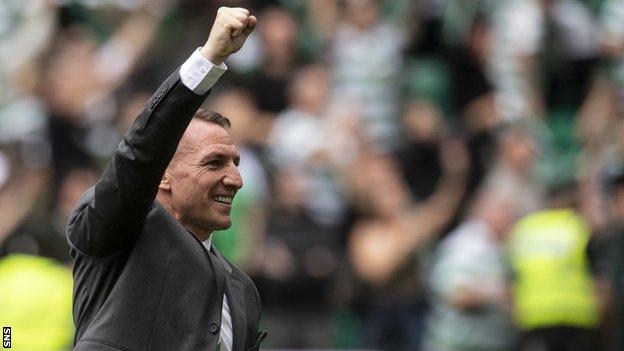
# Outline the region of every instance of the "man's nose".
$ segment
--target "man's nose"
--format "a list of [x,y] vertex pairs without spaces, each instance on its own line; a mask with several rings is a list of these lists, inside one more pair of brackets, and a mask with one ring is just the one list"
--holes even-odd
[[239,171],[237,167],[232,167],[234,168],[230,169],[226,175],[223,180],[224,185],[238,189],[242,188],[243,184],[243,181]]

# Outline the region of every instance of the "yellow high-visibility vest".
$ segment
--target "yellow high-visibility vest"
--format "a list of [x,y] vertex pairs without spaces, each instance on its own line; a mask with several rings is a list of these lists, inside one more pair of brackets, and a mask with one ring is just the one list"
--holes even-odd
[[19,254],[12,254],[0,260],[0,328],[11,327],[11,350],[43,350],[50,351],[70,349],[72,344],[74,329],[72,317],[72,275],[70,269],[59,264],[53,260],[41,257]]
[[589,269],[589,264],[586,251],[590,236],[589,228],[583,219],[571,209],[552,209],[541,211],[528,215],[519,221],[513,229],[509,238],[508,246],[510,263],[515,275],[513,290],[515,299],[514,315],[516,322],[521,328],[530,329],[553,326],[593,327],[597,325],[599,316],[593,282]]

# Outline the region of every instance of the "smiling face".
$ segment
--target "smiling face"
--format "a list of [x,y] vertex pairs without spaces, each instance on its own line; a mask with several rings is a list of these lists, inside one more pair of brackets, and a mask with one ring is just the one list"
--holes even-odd
[[202,241],[208,238],[212,231],[226,229],[231,225],[230,213],[233,199],[236,193],[243,185],[242,179],[237,167],[239,162],[239,154],[227,130],[216,124],[197,119],[193,119],[182,138],[174,156],[167,169],[159,187],[158,198],[168,210],[187,229]]

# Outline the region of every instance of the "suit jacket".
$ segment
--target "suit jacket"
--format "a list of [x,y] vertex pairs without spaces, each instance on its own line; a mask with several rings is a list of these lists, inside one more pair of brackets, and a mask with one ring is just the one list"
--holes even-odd
[[152,97],[121,142],[108,166],[97,184],[85,193],[71,216],[67,232],[71,255],[74,259],[74,321],[76,325],[75,350],[215,350],[219,338],[223,293],[228,297],[233,327],[233,351],[257,350],[259,345],[258,323],[261,309],[259,295],[252,281],[242,272],[231,264],[214,249],[209,253],[197,239],[189,232],[155,199],[159,182],[188,124],[206,96],[197,95],[182,84],[177,70],[163,84]]

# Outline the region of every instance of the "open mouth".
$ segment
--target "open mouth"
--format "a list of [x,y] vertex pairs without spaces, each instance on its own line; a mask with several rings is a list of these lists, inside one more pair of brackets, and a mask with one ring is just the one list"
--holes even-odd
[[231,205],[233,198],[232,196],[226,196],[221,195],[217,196],[213,196],[212,199],[213,200],[216,202],[227,205]]

